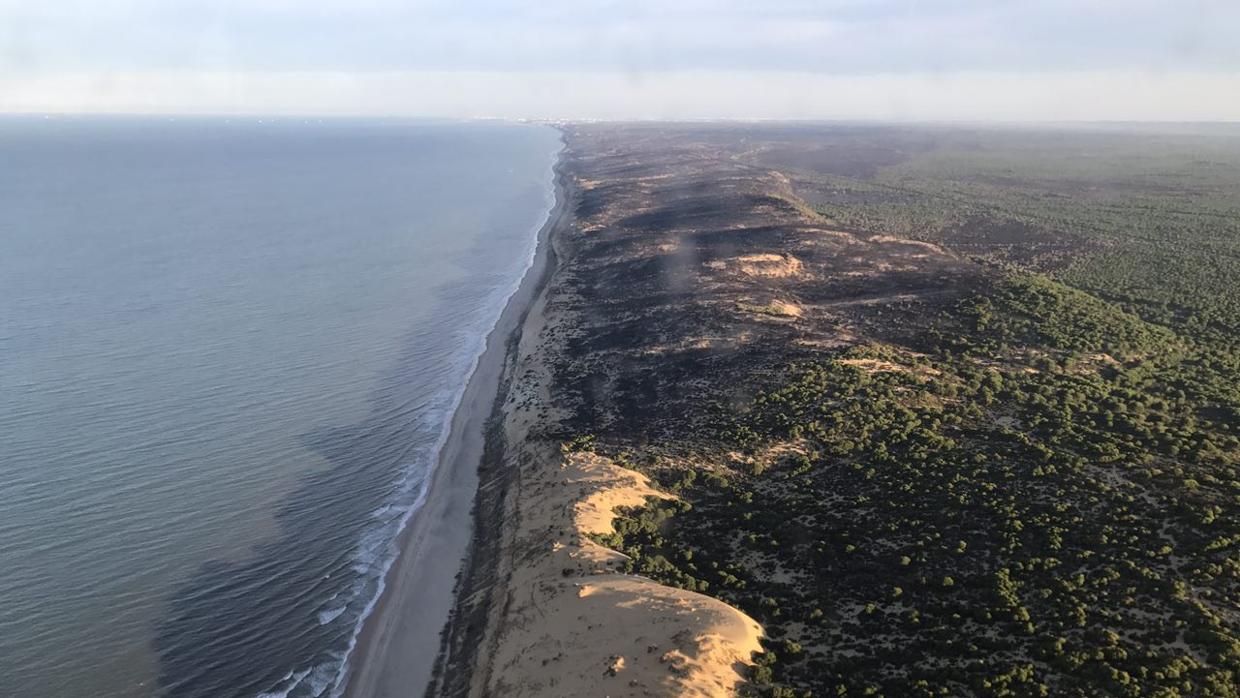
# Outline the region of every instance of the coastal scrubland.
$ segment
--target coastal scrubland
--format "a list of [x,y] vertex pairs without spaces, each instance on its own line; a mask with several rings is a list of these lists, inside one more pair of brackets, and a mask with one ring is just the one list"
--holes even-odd
[[[1042,131],[788,125],[737,126],[593,125],[565,127],[574,220],[558,232],[558,267],[548,282],[559,323],[540,335],[548,370],[526,439],[559,444],[561,464],[526,462],[525,468],[555,468],[587,456],[643,475],[644,503],[617,507],[614,521],[581,534],[617,552],[600,568],[564,568],[563,578],[578,585],[601,573],[648,580],[727,603],[762,624],[762,650],[735,666],[738,692],[767,696],[884,695],[1236,696],[1240,669],[1240,135],[1220,129],[1154,133],[1115,129]],[[632,695],[674,694],[645,679]],[[520,476],[501,480],[512,498],[521,498]]]

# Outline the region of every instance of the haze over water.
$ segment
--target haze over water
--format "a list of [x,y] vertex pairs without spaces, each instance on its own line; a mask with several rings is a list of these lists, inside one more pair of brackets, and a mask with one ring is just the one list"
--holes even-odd
[[560,141],[552,128],[482,123],[181,121],[0,119],[0,651],[4,694],[44,697],[331,695],[352,640],[393,552],[392,539],[414,507],[457,398],[489,330],[531,259],[536,231],[552,205],[551,169]]

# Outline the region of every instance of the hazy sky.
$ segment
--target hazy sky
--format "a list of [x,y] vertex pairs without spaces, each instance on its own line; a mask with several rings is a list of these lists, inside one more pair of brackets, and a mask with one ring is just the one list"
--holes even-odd
[[0,111],[323,113],[574,118],[687,117],[954,119],[1240,119],[1240,0],[780,0],[542,1],[336,0],[0,0]]

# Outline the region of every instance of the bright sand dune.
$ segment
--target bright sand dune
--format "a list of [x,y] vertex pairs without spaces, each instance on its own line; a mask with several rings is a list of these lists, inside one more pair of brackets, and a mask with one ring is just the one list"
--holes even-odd
[[519,531],[515,541],[516,561],[509,586],[510,602],[492,663],[490,694],[500,696],[721,696],[733,695],[752,652],[760,651],[761,628],[754,620],[724,603],[696,593],[661,585],[645,578],[611,572],[625,557],[590,540],[586,534],[610,532],[615,508],[642,504],[647,496],[660,496],[643,475],[620,467],[600,456],[578,453],[565,457],[546,447],[521,490]]

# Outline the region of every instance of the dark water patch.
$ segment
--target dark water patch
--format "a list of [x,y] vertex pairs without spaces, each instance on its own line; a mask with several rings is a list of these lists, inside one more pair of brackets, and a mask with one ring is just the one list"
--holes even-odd
[[160,658],[160,684],[168,695],[187,697],[276,695],[293,698],[334,694],[346,675],[345,663],[363,619],[380,593],[384,575],[396,555],[395,538],[421,501],[459,395],[518,268],[491,243],[461,256],[480,269],[466,281],[446,285],[433,293],[436,323],[422,326],[407,342],[401,358],[374,392],[369,417],[354,425],[313,430],[302,437],[304,445],[328,464],[327,469],[306,474],[275,514],[280,534],[239,562],[211,561],[177,593],[154,641]]
[[352,640],[355,624],[377,591],[397,528],[414,503],[430,464],[435,436],[426,420],[408,424],[396,405],[378,405],[371,418],[353,427],[320,430],[305,436],[305,443],[329,462],[329,469],[306,476],[276,515],[281,534],[272,542],[260,545],[247,560],[233,563],[210,561],[174,598],[169,615],[154,640],[161,660],[160,683],[171,696],[251,696],[278,689],[292,666],[295,675],[310,672],[289,696],[317,695],[333,683]]
[[458,401],[490,329],[529,261],[537,226],[509,214],[531,199],[549,202],[549,182],[520,192],[485,221],[486,235],[450,262],[470,270],[469,275],[431,290],[428,300],[434,310],[407,339],[399,360],[373,391],[369,416],[358,424],[314,430],[301,437],[305,447],[329,463],[326,469],[305,475],[275,514],[280,534],[238,562],[211,561],[177,592],[156,637],[162,693],[179,697],[293,697],[338,695],[348,677],[348,659],[362,623],[381,593],[384,577],[395,558],[398,533],[421,504]]

